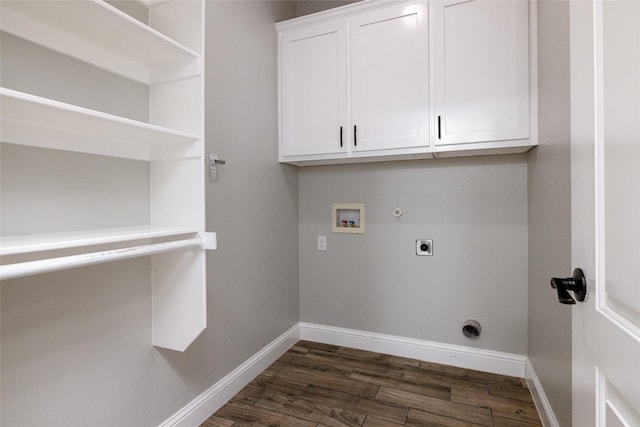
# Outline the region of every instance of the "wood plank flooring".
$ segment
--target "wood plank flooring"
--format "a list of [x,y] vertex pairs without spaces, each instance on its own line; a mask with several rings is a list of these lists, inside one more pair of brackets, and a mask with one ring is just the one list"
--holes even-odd
[[482,426],[487,427],[528,426],[541,426],[541,422],[524,379],[492,374],[348,348],[305,341],[300,341],[205,422],[200,427],[263,426],[294,426],[309,427],[332,426],[390,427],[397,426]]

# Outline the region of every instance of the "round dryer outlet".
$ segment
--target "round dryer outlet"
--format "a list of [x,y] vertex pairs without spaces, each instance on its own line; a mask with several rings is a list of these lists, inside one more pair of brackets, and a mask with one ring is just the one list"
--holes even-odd
[[433,243],[431,239],[420,239],[416,240],[416,255],[421,256],[432,256],[433,254]]

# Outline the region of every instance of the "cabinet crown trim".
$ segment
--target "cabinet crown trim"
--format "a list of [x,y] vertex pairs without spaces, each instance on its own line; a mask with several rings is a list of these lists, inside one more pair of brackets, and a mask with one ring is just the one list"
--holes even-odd
[[347,18],[361,13],[378,9],[387,8],[391,6],[421,2],[427,3],[427,0],[363,0],[343,6],[318,12],[311,14],[279,22],[275,24],[278,31],[284,30],[306,24],[321,21],[325,21],[336,18]]

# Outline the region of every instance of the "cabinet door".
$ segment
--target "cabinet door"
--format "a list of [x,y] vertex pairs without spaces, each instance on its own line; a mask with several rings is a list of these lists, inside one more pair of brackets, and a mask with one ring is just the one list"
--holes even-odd
[[435,145],[442,145],[523,139],[529,138],[529,72],[528,5],[527,0],[456,0],[433,3],[433,80]]
[[352,122],[349,130],[352,138],[354,151],[394,149],[429,146],[428,117],[428,46],[427,7],[425,2],[417,2],[364,13],[350,19],[351,53],[351,92]]
[[281,157],[291,156],[321,154],[346,153],[347,143],[346,118],[346,81],[347,77],[346,62],[346,25],[344,21],[334,21],[281,34],[281,121],[280,127]]

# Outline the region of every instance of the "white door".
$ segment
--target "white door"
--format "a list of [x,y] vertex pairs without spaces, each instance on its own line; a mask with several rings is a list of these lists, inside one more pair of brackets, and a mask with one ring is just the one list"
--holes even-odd
[[343,19],[283,33],[280,47],[281,93],[281,156],[292,156],[337,153],[346,153],[348,144],[347,117],[347,53],[346,24]]
[[434,138],[436,146],[444,145],[522,139],[529,139],[529,7],[527,1],[463,0],[449,0],[432,3],[433,64]]
[[640,0],[607,1],[580,0],[571,3],[571,23],[572,199],[572,264],[583,269],[587,278],[588,295],[585,301],[573,307],[573,425],[578,426],[640,426],[640,278],[638,269],[640,262]]
[[354,151],[408,148],[429,145],[428,122],[428,35],[426,2],[421,1],[360,14],[350,19],[351,55],[351,85],[352,124],[349,130],[353,143],[352,147]]

